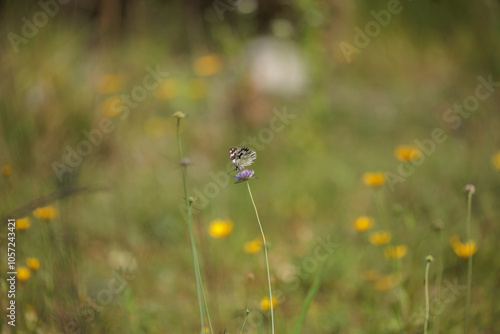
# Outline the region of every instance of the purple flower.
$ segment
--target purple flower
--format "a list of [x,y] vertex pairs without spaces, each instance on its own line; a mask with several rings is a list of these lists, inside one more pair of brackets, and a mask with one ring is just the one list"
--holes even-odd
[[238,183],[246,181],[250,179],[253,179],[254,172],[253,170],[249,170],[245,169],[238,174],[234,177],[239,181],[235,182]]

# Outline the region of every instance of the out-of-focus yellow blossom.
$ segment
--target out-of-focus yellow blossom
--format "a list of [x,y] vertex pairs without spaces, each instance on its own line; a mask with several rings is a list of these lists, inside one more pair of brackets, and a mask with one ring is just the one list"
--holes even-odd
[[385,184],[386,180],[386,177],[384,172],[368,172],[363,174],[363,183],[368,186],[371,187],[379,187]]
[[45,220],[51,220],[57,217],[58,215],[58,211],[55,207],[51,206],[47,206],[39,208],[38,208],[33,211],[33,215],[37,218]]
[[376,280],[374,284],[374,288],[379,291],[387,291],[393,288],[398,285],[401,281],[401,275],[399,274],[388,274],[390,275],[383,276]]
[[[265,296],[267,297],[263,297],[260,301],[260,306],[262,310],[269,310],[271,306],[271,304],[269,296]],[[273,296],[272,306],[275,307],[279,304],[279,302],[275,296]]]
[[213,237],[214,238],[223,238],[229,235],[233,229],[233,221],[229,219],[225,220],[219,219],[215,219],[210,223],[209,228],[209,235]]
[[40,268],[40,264],[39,260],[35,257],[28,257],[26,260],[27,267],[30,269],[35,271],[39,269]]
[[120,97],[116,95],[114,95],[104,100],[99,106],[99,110],[102,115],[107,118],[112,118],[117,116],[121,114],[124,109],[123,104]]
[[31,222],[29,217],[25,217],[25,218],[16,219],[15,226],[17,231],[18,230],[24,230],[28,229],[31,225]]
[[422,154],[421,150],[416,146],[408,145],[399,145],[401,146],[397,146],[394,152],[396,158],[400,161],[405,162],[409,162],[418,159]]
[[390,242],[391,240],[391,232],[385,231],[379,231],[377,232],[371,232],[369,236],[369,240],[373,245],[378,246],[386,244]]
[[206,84],[204,80],[199,78],[194,78],[196,79],[191,79],[188,84],[188,89],[187,94],[189,98],[194,99],[201,99],[206,97],[207,92],[207,88]]
[[10,176],[12,173],[12,168],[10,164],[4,164],[2,170],[2,174],[5,176]]
[[23,282],[29,279],[29,278],[31,274],[29,269],[23,266],[17,268],[17,277],[19,281]]
[[210,54],[196,59],[193,65],[193,69],[195,73],[199,76],[210,76],[220,71],[221,67],[221,61],[218,55]]
[[456,255],[462,258],[469,258],[469,257],[477,252],[477,246],[474,240],[470,240],[470,241],[466,243],[462,243],[459,238],[458,235],[453,235],[450,239],[450,244]]
[[372,228],[374,224],[374,222],[373,218],[365,216],[360,216],[352,222],[352,226],[355,230],[359,232],[363,232],[368,230]]
[[251,254],[259,252],[262,248],[263,244],[263,242],[261,238],[257,238],[253,240],[248,242],[245,242],[244,247],[245,252]]
[[115,74],[105,74],[107,75],[103,75],[99,81],[98,85],[98,89],[99,93],[104,94],[111,94],[119,92],[124,89],[124,80],[123,76]]
[[163,80],[155,89],[154,92],[155,97],[161,100],[169,100],[175,98],[178,94],[179,89],[178,88],[179,85],[177,80],[172,78]]
[[492,161],[494,167],[498,170],[500,170],[500,151],[498,152],[493,156]]
[[403,245],[397,245],[395,246],[389,246],[385,248],[384,252],[384,256],[388,259],[394,259],[392,258],[400,259],[404,257],[407,253],[407,246]]

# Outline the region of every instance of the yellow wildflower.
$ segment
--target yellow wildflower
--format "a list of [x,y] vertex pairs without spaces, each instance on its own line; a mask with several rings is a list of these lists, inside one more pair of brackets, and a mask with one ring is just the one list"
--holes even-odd
[[58,216],[58,211],[55,207],[51,206],[46,206],[44,207],[38,208],[33,211],[33,215],[37,218],[45,220],[51,220]]
[[422,154],[421,150],[418,147],[409,145],[399,145],[401,146],[397,146],[394,152],[396,158],[400,161],[405,162],[409,162],[418,159]]
[[29,216],[24,218],[16,219],[15,225],[17,230],[25,230],[29,228],[31,224]]
[[124,109],[122,106],[121,99],[118,95],[114,95],[109,97],[99,104],[99,109],[100,112],[104,117],[111,118],[115,117],[121,114]]
[[359,232],[363,232],[368,230],[372,228],[374,224],[374,222],[373,218],[365,216],[361,216],[352,222],[352,226],[355,230]]
[[229,219],[225,220],[219,219],[215,219],[210,223],[208,231],[210,236],[214,238],[223,238],[229,235],[233,229],[233,221]]
[[389,246],[385,248],[384,252],[384,256],[388,259],[394,259],[392,258],[400,259],[404,257],[407,253],[407,246],[403,245],[398,245],[396,246]]
[[383,276],[378,279],[374,284],[374,288],[379,291],[386,291],[391,289],[398,285],[401,281],[401,275],[399,274],[388,274],[390,275]]
[[199,78],[195,78],[195,79],[190,80],[188,86],[188,97],[192,99],[201,99],[205,97],[207,93],[207,89],[206,84],[204,80]]
[[450,244],[454,251],[456,255],[462,258],[469,258],[469,257],[477,252],[477,246],[474,240],[472,240],[466,243],[462,243],[457,235],[453,235],[450,239]]
[[161,82],[155,89],[154,92],[155,97],[161,100],[169,100],[175,98],[178,94],[178,83],[176,79],[170,78],[171,79],[166,79]]
[[500,170],[500,151],[498,152],[493,156],[492,161],[494,167],[498,170]]
[[263,242],[261,238],[257,238],[253,240],[245,243],[244,246],[244,248],[245,252],[251,254],[259,252],[262,248],[263,244]]
[[[265,296],[267,297],[263,297],[260,301],[260,306],[262,310],[269,310],[271,306],[271,304],[269,296]],[[272,306],[275,307],[279,304],[279,303],[276,297],[273,296]]]
[[5,176],[10,176],[12,172],[12,168],[10,164],[5,164],[2,169],[2,174]]
[[30,269],[35,271],[39,269],[40,265],[40,264],[39,260],[35,257],[28,257],[26,260],[27,267]]
[[196,59],[193,65],[193,69],[195,73],[199,76],[210,76],[220,71],[221,63],[220,58],[214,54],[210,54]]
[[29,269],[25,267],[18,267],[17,270],[17,277],[19,281],[25,281],[29,278],[31,274]]
[[124,86],[124,80],[123,76],[114,74],[107,74],[102,76],[97,86],[99,93],[104,94],[109,94],[116,93],[122,90]]
[[386,183],[386,177],[384,172],[368,172],[363,174],[363,183],[366,185],[370,187],[379,187]]
[[370,243],[371,243],[376,246],[378,246],[386,244],[390,242],[391,238],[391,232],[385,231],[380,231],[378,232],[374,232],[370,233],[369,238]]

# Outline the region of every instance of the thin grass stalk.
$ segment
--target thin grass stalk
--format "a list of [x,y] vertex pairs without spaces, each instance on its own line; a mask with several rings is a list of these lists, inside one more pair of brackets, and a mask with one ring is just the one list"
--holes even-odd
[[468,332],[468,328],[470,312],[471,291],[472,271],[472,254],[471,231],[471,210],[472,196],[474,192],[473,187],[468,191],[466,186],[467,195],[467,209],[466,230],[469,254],[468,261],[467,289],[466,306],[466,312],[464,329],[464,333],[467,334]]
[[269,292],[270,306],[271,322],[272,334],[274,334],[274,323],[273,304],[273,300],[271,282],[269,265],[268,254],[267,244],[263,230],[258,213],[252,194],[249,184],[250,183],[246,181],[249,194],[254,208],[259,226],[263,240],[263,244],[264,248],[266,264],[267,272],[268,284]]
[[[197,291],[199,311],[200,313],[201,333],[205,333],[205,322],[203,308],[204,305],[210,329],[210,333],[213,333],[208,307],[202,282],[199,265],[192,224],[191,203],[188,193],[187,186],[187,167],[185,164],[181,164],[181,166],[183,181],[184,194],[186,205],[187,222],[194,267],[194,268]],[[179,155],[181,160],[183,159],[183,155],[180,134],[180,116],[177,119],[177,138]]]
[[299,334],[305,321],[306,315],[312,301],[317,293],[319,289],[322,278],[327,267],[328,257],[324,262],[308,293],[307,295],[298,320],[293,333],[295,334]]

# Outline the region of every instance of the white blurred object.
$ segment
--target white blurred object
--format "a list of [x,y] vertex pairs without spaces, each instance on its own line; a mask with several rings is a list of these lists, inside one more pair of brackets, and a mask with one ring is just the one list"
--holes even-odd
[[253,85],[259,92],[278,95],[284,97],[291,97],[303,93],[307,85],[307,72],[305,64],[300,54],[299,50],[292,42],[278,39],[271,37],[263,37],[255,40],[249,44],[246,54],[249,62],[250,76]]
[[113,250],[108,253],[108,262],[110,266],[117,270],[122,269],[129,271],[134,271],[137,267],[137,261],[133,254],[127,251]]

